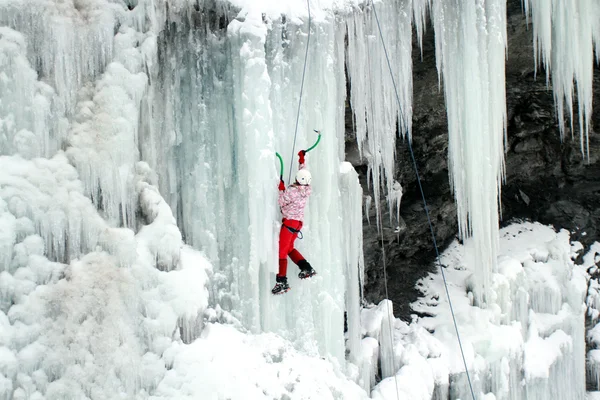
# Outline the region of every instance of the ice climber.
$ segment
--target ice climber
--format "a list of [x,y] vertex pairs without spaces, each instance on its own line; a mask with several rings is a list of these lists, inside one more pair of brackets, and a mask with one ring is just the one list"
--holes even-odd
[[299,157],[299,169],[295,177],[295,182],[286,189],[283,179],[280,180],[279,187],[279,197],[278,202],[281,208],[283,218],[279,238],[279,271],[276,278],[276,283],[272,291],[273,294],[282,294],[290,290],[287,280],[287,257],[289,256],[292,260],[300,269],[298,276],[301,280],[311,277],[317,273],[294,246],[294,242],[303,226],[304,208],[311,193],[311,174],[305,167],[305,159],[306,151],[302,150],[298,153]]

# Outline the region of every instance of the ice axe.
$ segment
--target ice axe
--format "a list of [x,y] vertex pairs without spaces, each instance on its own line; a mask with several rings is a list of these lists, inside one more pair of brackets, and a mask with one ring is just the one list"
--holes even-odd
[[314,130],[318,135],[318,137],[316,141],[311,147],[306,150],[305,149],[305,153],[307,153],[315,148],[319,143],[321,139],[321,134],[320,130]]
[[281,155],[277,152],[276,151],[276,155],[279,160],[280,164],[280,180],[283,180],[283,176],[284,166],[283,161]]

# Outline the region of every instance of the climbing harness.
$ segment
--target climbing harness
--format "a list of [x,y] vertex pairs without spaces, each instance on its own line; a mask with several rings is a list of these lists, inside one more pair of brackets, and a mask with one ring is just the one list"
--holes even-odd
[[[417,166],[412,147],[411,139],[407,140],[412,162],[423,203],[432,239],[436,254],[436,262],[440,269],[444,284],[447,298],[452,316],[453,321],[466,374],[470,390],[473,400],[475,400],[474,392],[471,380],[466,361],[455,315],[452,303],[450,296],[444,269],[440,261],[440,255],[435,236],[432,223]],[[376,20],[383,48],[395,93],[396,99],[399,107],[401,107],[401,103],[399,98],[398,91],[394,78],[390,61],[383,35],[374,0],[370,0]],[[387,278],[385,259],[385,250],[382,242],[382,247],[384,271],[385,292],[388,299]],[[393,340],[390,322],[390,336],[393,345]],[[396,389],[398,394],[397,378],[396,380]],[[383,233],[382,240],[383,242]]]
[[301,240],[302,238],[303,240],[303,235],[300,229],[295,229],[287,225],[286,226],[284,222],[283,225],[283,226],[287,228],[290,232],[294,234],[298,234],[297,238]]

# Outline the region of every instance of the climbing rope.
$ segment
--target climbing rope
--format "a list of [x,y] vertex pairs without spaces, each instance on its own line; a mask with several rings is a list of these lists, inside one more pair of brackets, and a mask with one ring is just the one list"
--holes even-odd
[[310,0],[307,0],[308,16],[308,32],[304,63],[301,84],[300,95],[297,113],[297,117],[295,127],[294,139],[293,144],[290,165],[290,171],[288,179],[288,184],[290,184],[293,165],[294,154],[299,120],[302,99],[305,76],[309,46],[310,41],[311,21],[310,4]]
[[[377,225],[379,228],[381,243],[384,278],[385,297],[389,300],[386,303],[386,309],[388,316],[388,331],[391,345],[392,357],[392,365],[394,372],[394,379],[396,390],[396,398],[399,398],[399,388],[397,376],[397,370],[395,356],[395,351],[393,331],[392,329],[391,322],[394,318],[393,313],[390,307],[387,280],[388,282],[387,273],[387,268],[385,248],[385,243],[383,233],[383,221],[380,207],[377,207]],[[371,60],[370,48],[371,47],[367,46],[367,59]],[[370,104],[371,114],[373,114],[373,103],[371,100]],[[371,78],[371,72],[370,68],[367,72],[369,76],[369,81]],[[371,93],[371,97],[373,97],[373,93]],[[369,89],[372,90],[371,86]]]
[[[418,185],[422,199],[428,223],[436,254],[436,262],[440,269],[444,284],[447,298],[452,316],[453,321],[467,378],[470,390],[473,400],[475,400],[474,392],[465,357],[452,302],[450,296],[444,269],[440,261],[440,255],[435,236],[432,223],[422,185],[412,147],[411,139],[409,137],[408,145]],[[379,19],[374,1],[370,0],[376,20],[381,40],[394,89],[398,107],[401,108],[401,104],[391,65]],[[388,296],[387,287],[387,276],[385,260],[385,252],[383,242],[382,245],[386,297]],[[390,324],[390,337],[391,335],[391,322]],[[397,382],[396,380],[396,388],[398,394]],[[383,241],[383,233],[382,238]]]

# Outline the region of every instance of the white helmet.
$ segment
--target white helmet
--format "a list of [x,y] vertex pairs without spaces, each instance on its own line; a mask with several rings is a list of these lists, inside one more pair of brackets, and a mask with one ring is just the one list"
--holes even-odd
[[295,176],[296,182],[302,185],[310,185],[311,181],[311,173],[306,169],[300,169]]

